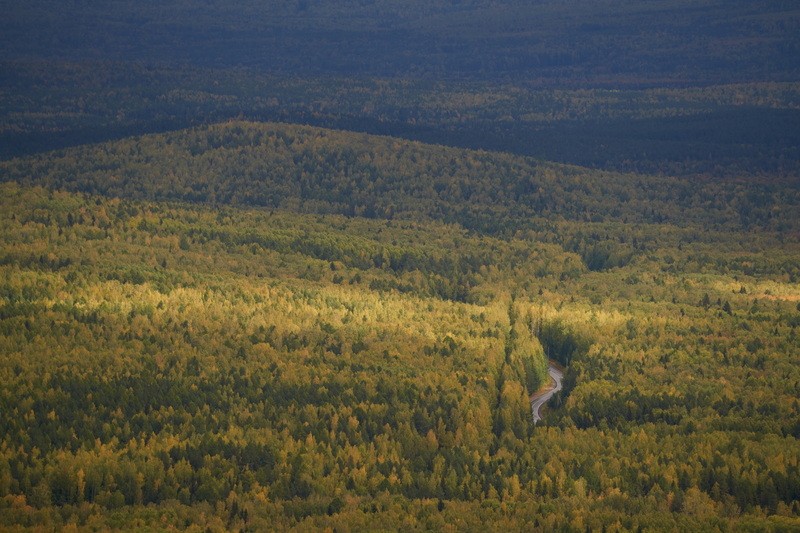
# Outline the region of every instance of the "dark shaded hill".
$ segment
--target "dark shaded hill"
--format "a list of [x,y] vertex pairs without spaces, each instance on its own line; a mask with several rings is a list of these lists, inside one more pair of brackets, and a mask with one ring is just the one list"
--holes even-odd
[[233,122],[88,146],[2,163],[2,180],[126,198],[185,201],[287,208],[299,212],[336,213],[369,217],[435,219],[460,223],[465,227],[493,233],[513,231],[530,225],[533,216],[591,222],[669,223],[681,226],[698,224],[705,227],[752,228],[786,231],[796,224],[800,193],[795,185],[772,183],[699,181],[595,171],[504,154],[451,148],[383,137],[292,125]]

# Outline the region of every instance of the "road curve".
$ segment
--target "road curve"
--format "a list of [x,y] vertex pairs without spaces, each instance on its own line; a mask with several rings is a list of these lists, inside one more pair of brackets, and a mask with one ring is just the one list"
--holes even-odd
[[541,418],[541,407],[556,393],[562,389],[563,372],[553,365],[549,364],[548,369],[548,373],[552,380],[551,388],[545,392],[532,396],[531,401],[531,406],[533,414],[533,421],[535,425]]

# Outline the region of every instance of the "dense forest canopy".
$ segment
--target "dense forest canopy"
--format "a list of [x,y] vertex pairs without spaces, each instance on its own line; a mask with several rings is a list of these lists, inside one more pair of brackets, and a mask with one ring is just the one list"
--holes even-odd
[[800,525],[800,7],[788,1],[648,0],[437,0],[74,2],[0,0],[0,344],[0,530],[364,531],[796,531]]
[[798,86],[800,10],[790,2],[639,1],[445,2],[203,2],[37,2],[7,2],[0,25],[0,154],[5,158],[62,147],[239,118],[307,124],[402,137],[452,146],[502,151],[596,168],[683,175],[798,177],[800,137]]
[[[10,161],[4,165],[2,289],[2,471],[5,523],[117,526],[157,520],[177,527],[270,528],[363,527],[378,520],[393,527],[472,528],[488,523],[545,528],[582,524],[594,529],[618,520],[622,528],[789,527],[797,513],[800,416],[798,401],[798,250],[794,187],[744,183],[724,202],[722,184],[686,182],[680,210],[664,178],[608,174],[484,152],[472,152],[342,132],[276,124],[229,123]],[[541,428],[533,428],[527,397],[545,382],[546,356],[568,365],[564,391],[555,398]],[[770,191],[769,217],[728,209]],[[529,183],[550,195],[540,205],[507,184]],[[595,199],[608,206],[596,220],[589,213]]]
[[593,171],[489,152],[447,148],[360,134],[291,125],[233,122],[224,124],[68,150],[64,152],[0,163],[2,178],[83,192],[153,200],[167,199],[241,205],[290,208],[306,212],[335,213],[383,218],[425,218],[457,222],[469,228],[492,233],[512,232],[530,227],[531,217],[599,222],[659,223],[779,231],[793,230],[800,219],[800,190],[791,184],[741,181],[737,183],[670,178]]

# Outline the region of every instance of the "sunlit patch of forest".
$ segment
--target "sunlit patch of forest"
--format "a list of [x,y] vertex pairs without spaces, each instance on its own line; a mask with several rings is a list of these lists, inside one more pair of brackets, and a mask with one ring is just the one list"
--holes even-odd
[[[141,527],[215,529],[367,529],[379,523],[390,529],[602,529],[795,528],[800,508],[800,339],[800,292],[798,288],[797,189],[786,185],[742,182],[736,186],[597,172],[484,152],[473,152],[310,128],[233,123],[5,162],[0,195],[0,519],[5,527]],[[552,400],[540,425],[532,425],[528,396],[546,382],[547,357],[566,366],[565,390]]]

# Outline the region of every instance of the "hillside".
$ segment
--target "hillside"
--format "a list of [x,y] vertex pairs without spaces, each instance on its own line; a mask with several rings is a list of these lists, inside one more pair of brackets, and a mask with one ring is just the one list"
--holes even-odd
[[491,233],[508,233],[531,228],[532,217],[590,222],[665,223],[681,227],[698,225],[702,227],[770,231],[792,231],[800,217],[800,190],[792,182],[747,180],[723,181],[670,178],[596,171],[578,167],[559,165],[511,155],[427,145],[398,139],[294,125],[231,122],[176,132],[134,138],[0,163],[1,179],[97,194],[149,200],[177,200],[220,204],[283,207],[302,212],[333,213],[381,218],[430,219],[457,222],[468,228]]
[[[797,527],[800,419],[797,328],[800,324],[796,187],[789,182],[700,181],[603,172],[512,156],[302,126],[234,122],[71,149],[2,163],[1,185],[0,416],[0,519],[5,526],[168,527],[195,529],[363,529],[380,522],[390,529],[556,529],[560,527],[637,529],[788,528]],[[567,364],[564,393],[557,396],[541,425],[533,427],[527,398],[543,381],[546,356]]]

